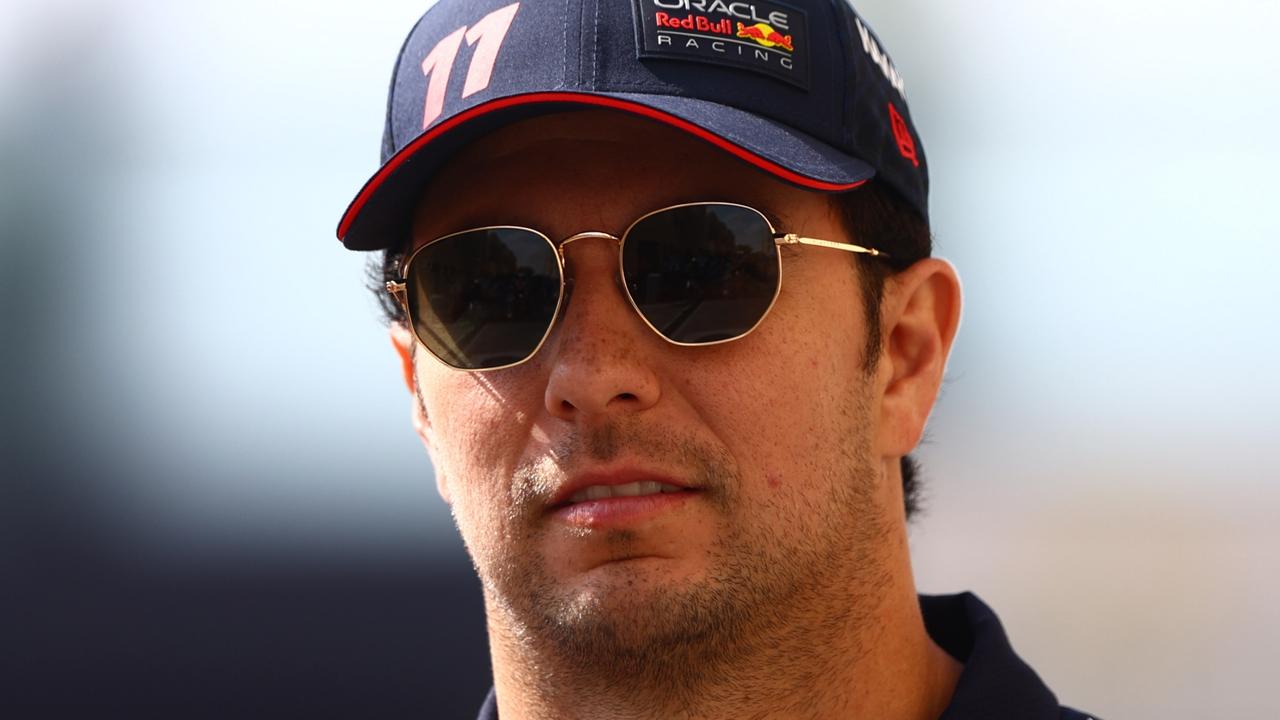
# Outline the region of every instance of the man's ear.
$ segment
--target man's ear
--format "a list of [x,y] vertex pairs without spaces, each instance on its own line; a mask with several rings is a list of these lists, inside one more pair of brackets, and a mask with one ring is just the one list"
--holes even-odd
[[883,338],[878,377],[883,386],[880,408],[880,455],[888,457],[901,457],[911,452],[920,441],[929,415],[937,398],[949,354],[959,325],[961,312],[961,286],[955,270],[947,261],[927,257],[902,272],[889,276],[886,280],[881,310],[881,329]]
[[393,322],[390,326],[390,339],[400,361],[404,382],[411,396],[411,413],[413,426],[429,455],[435,468],[438,491],[446,503],[451,503],[451,498],[436,446],[433,428],[418,390],[414,355],[415,339],[407,327],[401,323]]

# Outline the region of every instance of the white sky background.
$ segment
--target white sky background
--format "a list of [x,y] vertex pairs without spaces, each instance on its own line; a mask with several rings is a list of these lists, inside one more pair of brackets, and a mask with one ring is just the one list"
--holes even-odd
[[[1065,699],[1110,717],[1274,717],[1280,707],[1264,685],[1280,662],[1277,612],[1280,476],[1274,441],[1280,400],[1277,268],[1280,262],[1275,173],[1280,166],[1280,1],[1236,0],[1215,3],[868,0],[858,3],[901,69],[932,168],[933,219],[940,253],[958,265],[968,300],[961,335],[925,451],[929,512],[913,531],[920,585],[927,591],[976,590],[1000,612],[1016,644]],[[141,470],[130,483],[99,486],[103,520],[148,547],[394,554],[426,552],[439,533],[453,533],[408,420],[409,404],[362,276],[364,257],[343,250],[332,234],[339,214],[376,165],[390,64],[424,3],[72,2],[10,3],[0,24],[0,139],[30,144],[42,168],[71,168],[83,200],[65,209],[86,243],[68,280],[92,286],[94,319],[74,349],[94,369],[82,390],[86,421]],[[49,97],[58,114],[25,112]]]

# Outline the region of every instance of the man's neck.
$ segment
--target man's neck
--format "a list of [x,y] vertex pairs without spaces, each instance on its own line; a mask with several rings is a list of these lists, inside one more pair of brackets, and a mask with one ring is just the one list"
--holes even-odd
[[490,612],[490,641],[499,711],[501,720],[682,718],[708,720],[751,717],[784,718],[874,718],[878,720],[934,720],[945,710],[963,666],[934,643],[926,632],[912,583],[883,590],[876,607],[833,621],[831,615],[815,614],[813,623],[802,617],[778,625],[751,644],[749,651],[689,684],[674,676],[663,682],[620,683],[615,680],[602,681],[578,668],[568,668],[551,653],[540,652],[526,640],[520,641]]

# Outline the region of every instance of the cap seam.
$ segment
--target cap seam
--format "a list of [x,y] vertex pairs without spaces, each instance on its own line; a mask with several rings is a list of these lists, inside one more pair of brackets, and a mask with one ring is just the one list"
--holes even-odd
[[576,21],[578,26],[577,69],[577,76],[575,80],[575,84],[581,86],[584,81],[585,72],[584,67],[586,54],[583,42],[583,38],[586,33],[585,20],[585,6],[586,0],[579,0],[579,4],[578,13]]
[[607,83],[607,90],[601,90],[599,87],[591,89],[596,92],[608,92],[617,90],[636,89],[663,90],[662,94],[679,97],[696,97],[682,92],[674,92],[682,89],[678,86],[674,86],[670,84],[658,82],[636,82],[634,83]]
[[565,0],[564,9],[564,16],[566,19],[563,29],[562,42],[563,53],[562,68],[562,87],[569,82],[569,46],[568,35],[570,23],[568,21],[572,0]]
[[591,89],[596,91],[599,66],[600,43],[599,40],[600,12],[600,4],[599,0],[595,0],[594,7],[593,33],[592,40],[592,59],[593,57],[592,68]]

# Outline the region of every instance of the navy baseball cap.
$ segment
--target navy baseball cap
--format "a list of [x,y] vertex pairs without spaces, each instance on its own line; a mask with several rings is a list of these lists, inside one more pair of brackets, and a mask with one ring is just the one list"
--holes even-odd
[[342,217],[336,234],[349,250],[371,250],[403,247],[409,239],[411,213],[430,177],[461,147],[504,125],[539,114],[587,107],[606,108],[649,118],[694,135],[788,183],[818,191],[843,193],[875,177],[898,193],[927,220],[928,175],[924,154],[907,106],[902,78],[879,40],[846,0],[555,0],[440,0],[420,18],[400,50],[390,85],[380,168],[364,185]]

